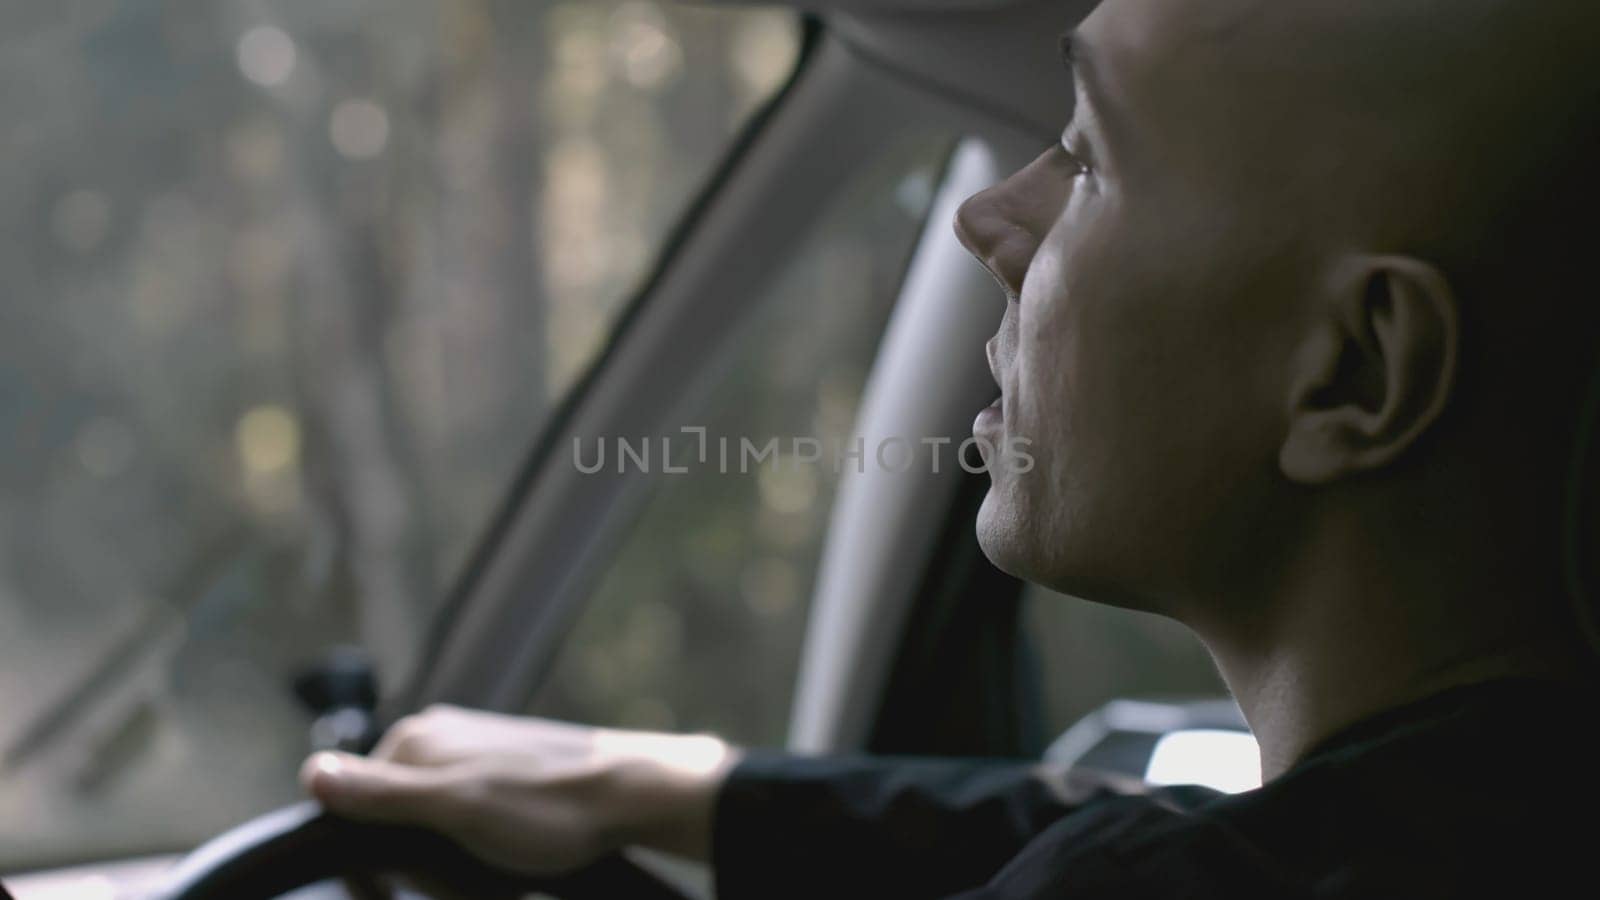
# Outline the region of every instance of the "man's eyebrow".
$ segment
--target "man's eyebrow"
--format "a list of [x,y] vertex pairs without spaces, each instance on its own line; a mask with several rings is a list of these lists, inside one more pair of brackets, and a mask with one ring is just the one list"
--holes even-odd
[[1062,61],[1075,83],[1076,87],[1082,88],[1084,93],[1094,95],[1098,101],[1099,76],[1096,56],[1077,29],[1069,29],[1058,36],[1058,47]]
[[1082,54],[1080,47],[1081,39],[1076,29],[1068,29],[1060,34],[1058,38],[1058,47],[1063,62],[1069,72],[1076,73]]
[[1099,74],[1095,65],[1096,58],[1077,29],[1069,29],[1058,36],[1058,46],[1062,60],[1073,80],[1078,104],[1087,106],[1089,115],[1097,126],[1105,126],[1103,116],[1107,111],[1100,89]]

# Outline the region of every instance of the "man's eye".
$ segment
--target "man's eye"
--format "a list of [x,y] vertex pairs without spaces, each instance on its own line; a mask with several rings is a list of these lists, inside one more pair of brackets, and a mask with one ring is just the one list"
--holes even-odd
[[1064,140],[1058,144],[1057,148],[1072,171],[1072,177],[1079,177],[1089,174],[1091,169],[1083,156],[1076,152]]
[[1075,129],[1069,127],[1063,134],[1058,142],[1058,146],[1065,158],[1074,170],[1075,177],[1089,174],[1092,170],[1087,158],[1087,154],[1082,153],[1075,149],[1077,143]]

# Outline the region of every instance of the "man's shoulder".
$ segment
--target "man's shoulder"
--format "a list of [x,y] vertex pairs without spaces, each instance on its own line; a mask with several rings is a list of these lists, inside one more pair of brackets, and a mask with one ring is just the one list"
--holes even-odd
[[1291,898],[1311,895],[1304,878],[1217,811],[1215,795],[1195,789],[1174,789],[1104,800],[1068,816],[1042,833],[986,887],[962,898],[968,900],[1038,900],[1137,896],[1194,898],[1260,896]]

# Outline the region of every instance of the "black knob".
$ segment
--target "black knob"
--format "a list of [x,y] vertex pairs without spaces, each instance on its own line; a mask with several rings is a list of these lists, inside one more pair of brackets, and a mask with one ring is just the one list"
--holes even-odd
[[315,716],[311,729],[311,745],[314,750],[334,749],[349,752],[363,752],[376,738],[376,710],[379,695],[377,674],[371,656],[359,647],[339,647],[331,651],[317,663],[298,674],[293,681],[293,691],[304,707]]

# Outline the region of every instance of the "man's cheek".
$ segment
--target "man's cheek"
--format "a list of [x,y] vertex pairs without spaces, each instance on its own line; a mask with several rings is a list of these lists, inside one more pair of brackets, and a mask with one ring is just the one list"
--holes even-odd
[[1065,394],[1063,375],[1054,368],[1029,365],[1020,368],[1021,386],[1014,410],[1016,420],[1008,422],[1005,431],[1006,446],[999,449],[1007,455],[1008,475],[1019,491],[1030,499],[1035,507],[1049,508],[1061,500],[1071,480],[1071,461],[1074,455],[1073,423],[1075,416],[1071,401]]
[[1024,438],[1038,442],[1043,436],[1040,427],[1048,423],[1051,386],[1034,365],[1030,353],[1024,350],[1016,359],[1014,381],[1015,385],[1014,396],[1008,398],[1006,435]]

